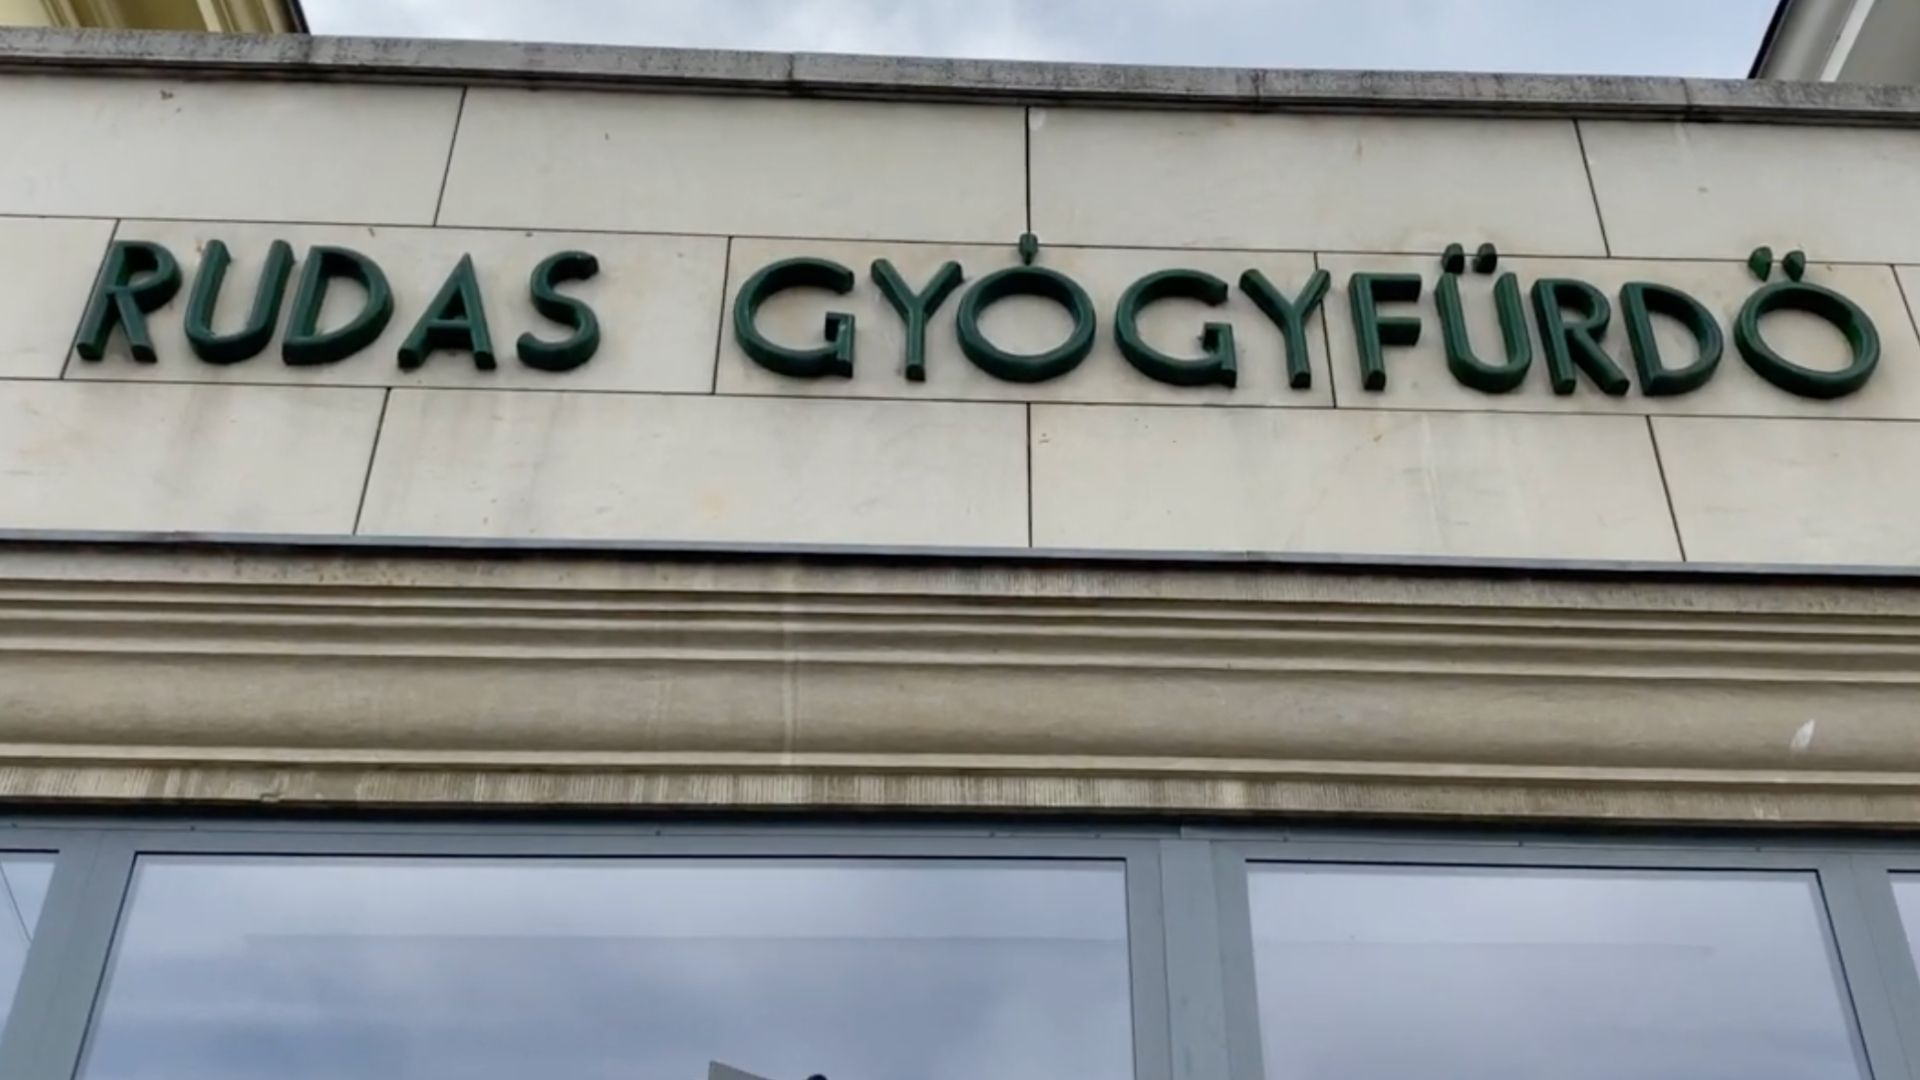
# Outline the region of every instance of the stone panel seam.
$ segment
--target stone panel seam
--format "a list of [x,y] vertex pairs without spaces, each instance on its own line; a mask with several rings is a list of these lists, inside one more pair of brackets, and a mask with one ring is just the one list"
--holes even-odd
[[469,92],[467,86],[462,86],[450,135],[448,149],[431,222],[435,226],[439,226],[445,196],[448,185],[464,114],[464,108]]
[[1033,200],[1033,107],[1029,106],[1022,110],[1021,117],[1023,131],[1024,151],[1023,165],[1026,233],[1034,233]]
[[1650,415],[1645,418],[1648,436],[1663,492],[1664,498],[1672,526],[1676,547],[1681,561],[1688,561],[1683,535],[1666,470],[1654,423],[1654,417]]
[[1025,405],[1026,437],[1025,471],[1026,491],[1026,546],[1030,548],[1035,547],[1035,528],[1034,517],[1035,495],[1034,465],[1036,453],[1033,426],[1033,406],[1030,402]]
[[1912,298],[1909,294],[1900,270],[1900,265],[1889,265],[1889,269],[1892,273],[1896,287],[1908,312],[1910,325],[1914,327],[1916,335],[1920,335],[1920,312],[1916,312]]
[[728,236],[722,261],[720,290],[715,338],[713,366],[708,394],[719,396],[718,384],[720,368],[725,352],[729,305],[733,279],[733,257],[734,237]]
[[[623,237],[647,237],[890,246],[939,246],[1001,251],[1002,245],[973,238],[950,239],[918,237],[905,238],[756,234],[721,231],[619,229],[599,227],[463,224],[434,226],[423,222],[191,217],[145,214],[121,220],[158,223],[257,226],[293,226],[350,229],[374,228],[420,230],[431,229],[524,233],[528,232]],[[1156,252],[1171,255],[1199,252],[1224,254],[1407,258],[1432,258],[1432,250],[1371,250],[1306,247],[1171,246],[1146,243],[1100,244],[1047,242],[1046,247],[1059,250]],[[1633,262],[1743,264],[1747,253],[1669,255],[1651,254],[1615,255],[1502,249],[1502,258],[1570,261],[1614,259]],[[0,213],[0,218],[108,221],[102,214],[48,213]],[[1822,257],[1815,262],[1840,267],[1887,267],[1887,258],[1840,259]],[[1920,265],[1901,262],[1890,265]]]
[[[1441,417],[1473,416],[1709,420],[1744,420],[1789,422],[1903,424],[1920,423],[1920,416],[1707,412],[1651,412],[1593,409],[1450,408],[1361,402],[1341,405],[1313,403],[1202,403],[1108,399],[1043,399],[917,396],[886,394],[846,395],[811,392],[786,394],[764,391],[681,390],[521,385],[511,386],[319,381],[294,382],[244,378],[204,379],[151,376],[67,376],[63,380],[0,376],[0,383],[16,382],[174,386],[201,386],[306,389],[415,390],[515,394],[558,394],[630,397],[690,398],[895,405],[935,404],[1147,409],[1203,409],[1231,413],[1268,411],[1282,413],[1315,412],[1413,414]],[[1328,380],[1334,382],[1330,356]],[[720,349],[724,354],[724,324]]]
[[[1327,365],[1326,376],[1328,382],[1329,398],[1328,408],[1339,409],[1338,380],[1335,374],[1336,367],[1329,323],[1332,317],[1327,304],[1323,302],[1314,314],[1320,325],[1320,333]],[[1312,255],[1314,271],[1318,272],[1324,269],[1321,259],[1321,253],[1315,251]],[[1329,292],[1333,289],[1330,283]]]
[[1606,257],[1613,257],[1600,200],[1593,174],[1591,161],[1584,143],[1583,123],[1579,120],[1571,121],[1589,189],[1596,220]]
[[[89,287],[89,297],[99,290],[102,276],[106,268],[106,256],[111,250],[118,237],[119,230],[125,219],[116,218],[111,225],[105,246],[102,250],[100,261]],[[73,331],[69,338],[65,357],[63,357],[59,378],[64,381],[69,378],[75,360],[78,334],[84,319],[84,312],[82,318],[77,320]]]
[[392,388],[386,388],[382,395],[381,403],[368,456],[351,531],[354,536],[359,533],[384,428],[385,420],[392,393]]

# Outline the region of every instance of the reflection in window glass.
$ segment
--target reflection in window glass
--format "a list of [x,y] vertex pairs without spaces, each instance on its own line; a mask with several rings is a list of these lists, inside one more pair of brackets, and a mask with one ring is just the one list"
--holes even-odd
[[52,856],[0,854],[0,1023],[8,1016],[52,875],[54,862]]
[[1249,881],[1265,1074],[1273,1080],[1404,1080],[1409,1077],[1471,1077],[1477,1080],[1853,1080],[1864,1075],[1829,944],[1820,897],[1812,876],[1456,868],[1258,867]]
[[412,1080],[706,1080],[710,1077],[852,1080],[1126,1080],[1133,1071],[1123,866],[1097,862],[991,863],[855,860],[525,860],[147,857],[139,860],[82,1074],[88,1080]]

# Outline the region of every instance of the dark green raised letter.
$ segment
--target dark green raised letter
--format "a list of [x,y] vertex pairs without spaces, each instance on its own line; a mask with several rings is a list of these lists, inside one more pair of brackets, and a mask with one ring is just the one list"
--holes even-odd
[[[1838,292],[1804,281],[1781,281],[1761,288],[1744,304],[1735,326],[1735,342],[1745,361],[1757,373],[1781,389],[1807,398],[1834,399],[1854,392],[1863,387],[1876,368],[1882,350],[1877,330],[1866,311]],[[1798,310],[1821,318],[1840,330],[1848,342],[1852,356],[1849,366],[1839,371],[1812,370],[1789,361],[1766,344],[1760,330],[1760,319],[1776,310]]]
[[794,258],[773,263],[759,271],[742,286],[731,314],[736,341],[752,360],[769,370],[792,377],[813,378],[828,375],[851,377],[854,368],[856,320],[852,314],[830,311],[823,322],[827,345],[812,349],[796,349],[778,345],[762,335],[755,324],[759,308],[772,296],[788,289],[817,287],[843,296],[852,290],[855,278],[851,269],[832,261],[812,258]]
[[[1575,366],[1587,373],[1606,395],[1624,395],[1632,384],[1607,355],[1598,338],[1604,335],[1611,319],[1611,306],[1604,294],[1587,282],[1569,279],[1542,279],[1535,282],[1532,294],[1554,394],[1569,395],[1576,389]],[[1566,308],[1574,309],[1578,321],[1566,321]]]
[[1131,285],[1121,297],[1116,313],[1115,334],[1120,351],[1137,370],[1158,381],[1179,386],[1218,384],[1231,388],[1237,384],[1237,356],[1232,325],[1213,321],[1204,324],[1200,338],[1204,357],[1190,360],[1172,356],[1148,344],[1137,327],[1139,316],[1146,307],[1162,299],[1177,298],[1193,299],[1217,308],[1226,302],[1230,289],[1226,282],[1203,271],[1175,269],[1150,274]]
[[470,255],[464,255],[404,341],[397,353],[401,370],[414,370],[422,366],[431,353],[438,350],[461,350],[471,354],[478,370],[495,370],[496,364],[482,294]]
[[922,292],[915,294],[890,261],[881,258],[871,265],[871,278],[902,320],[905,329],[904,374],[909,381],[920,382],[925,381],[925,343],[928,321],[949,296],[961,285],[964,276],[960,263],[949,261],[939,268]]
[[[1085,290],[1071,279],[1051,269],[1028,265],[1001,269],[980,280],[962,300],[958,315],[958,334],[963,353],[979,368],[1002,380],[1021,383],[1035,383],[1061,376],[1076,368],[1092,350],[1097,329],[1097,314]],[[1030,355],[1007,352],[988,341],[979,323],[985,310],[998,301],[1020,294],[1050,300],[1066,309],[1074,322],[1068,338],[1053,349]]]
[[160,244],[144,241],[117,241],[111,246],[93,294],[86,307],[75,346],[82,359],[95,362],[102,358],[115,325],[121,328],[136,361],[153,364],[157,358],[146,325],[145,314],[165,305],[177,292],[182,281],[178,264],[171,252]]
[[[393,297],[389,283],[377,264],[359,253],[344,248],[320,246],[310,249],[299,281],[282,346],[283,361],[288,365],[303,366],[333,363],[352,355],[376,340],[387,325],[393,312]],[[330,281],[342,277],[358,283],[366,293],[362,309],[351,321],[336,329],[322,333],[317,327]]]
[[1398,316],[1384,317],[1378,314],[1378,304],[1384,302],[1413,302],[1419,299],[1424,284],[1418,274],[1392,274],[1359,272],[1351,275],[1349,282],[1349,299],[1365,390],[1378,392],[1384,390],[1387,384],[1383,352],[1384,346],[1411,346],[1417,344],[1421,333],[1421,320],[1416,316]]
[[[1631,282],[1621,288],[1621,305],[1642,393],[1648,396],[1671,396],[1689,392],[1706,383],[1714,373],[1724,351],[1724,336],[1714,316],[1699,300],[1676,288],[1655,283]],[[1681,368],[1667,368],[1661,356],[1651,319],[1653,313],[1663,314],[1682,324],[1694,339],[1697,355],[1693,362]]]
[[558,293],[557,285],[564,282],[589,280],[598,274],[599,266],[595,255],[580,251],[563,251],[550,256],[537,265],[530,278],[530,291],[535,309],[544,317],[572,328],[573,334],[557,342],[542,341],[524,332],[515,343],[520,361],[527,366],[550,372],[564,372],[585,364],[594,356],[600,343],[601,331],[596,315],[586,302]]
[[1444,272],[1436,290],[1436,300],[1449,372],[1463,385],[1491,394],[1507,393],[1521,385],[1532,360],[1531,343],[1517,277],[1514,273],[1501,274],[1494,284],[1494,300],[1501,331],[1505,362],[1496,366],[1483,361],[1474,352],[1466,323],[1457,275]]
[[205,362],[223,365],[245,361],[263,352],[273,334],[293,263],[292,247],[286,242],[278,239],[271,243],[247,321],[240,330],[230,334],[218,334],[213,327],[215,313],[226,270],[232,261],[226,245],[218,239],[209,242],[196,275],[185,319],[185,334],[194,353]]
[[1330,273],[1318,269],[1310,276],[1297,301],[1289,302],[1259,269],[1248,269],[1240,278],[1239,287],[1284,334],[1289,386],[1294,389],[1305,389],[1311,386],[1311,359],[1305,327],[1329,290]]

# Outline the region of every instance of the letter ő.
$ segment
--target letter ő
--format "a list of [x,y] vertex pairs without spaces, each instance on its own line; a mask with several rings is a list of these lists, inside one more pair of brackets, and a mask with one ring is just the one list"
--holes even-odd
[[470,254],[463,254],[455,268],[403,342],[397,354],[401,370],[415,370],[422,366],[432,352],[440,350],[468,351],[479,370],[495,370],[496,363],[481,290]]
[[1327,293],[1332,278],[1326,270],[1315,270],[1297,299],[1289,302],[1259,269],[1248,269],[1239,279],[1239,288],[1283,332],[1290,388],[1306,389],[1311,387],[1311,360],[1306,331],[1307,324]]
[[517,356],[525,366],[549,372],[564,372],[584,365],[596,354],[602,334],[597,316],[587,302],[559,293],[557,287],[560,283],[590,280],[599,273],[599,265],[596,256],[582,251],[563,251],[550,256],[537,265],[530,277],[529,290],[534,307],[543,317],[573,329],[570,335],[556,342],[542,341],[529,332],[521,334],[516,343]]
[[[1605,352],[1599,341],[1611,321],[1611,306],[1606,296],[1590,283],[1571,279],[1546,278],[1534,282],[1532,293],[1538,326],[1546,356],[1552,390],[1557,395],[1571,395],[1576,387],[1575,368],[1585,372],[1608,396],[1624,395],[1632,384]],[[1570,307],[1578,318],[1568,322],[1564,313]]]
[[84,361],[100,361],[115,327],[121,328],[136,362],[153,363],[157,358],[144,316],[165,304],[176,294],[182,282],[178,262],[165,246],[149,241],[117,241],[112,244],[83,316],[76,340],[76,350]]
[[1493,296],[1500,327],[1505,360],[1502,364],[1491,364],[1481,359],[1474,351],[1465,318],[1457,273],[1444,272],[1436,289],[1436,302],[1449,372],[1463,385],[1492,395],[1510,392],[1522,384],[1532,361],[1531,343],[1517,276],[1511,272],[1501,274],[1495,281]]
[[[1620,301],[1642,393],[1648,396],[1669,396],[1687,393],[1705,384],[1713,376],[1724,351],[1724,337],[1715,317],[1700,301],[1679,289],[1657,283],[1629,282],[1621,288]],[[1692,362],[1680,368],[1669,368],[1661,355],[1650,316],[1657,313],[1674,319],[1686,329],[1694,341],[1696,355]]]
[[1349,300],[1365,390],[1377,392],[1385,390],[1387,383],[1383,351],[1386,346],[1408,347],[1417,344],[1421,333],[1421,320],[1416,316],[1381,316],[1377,306],[1384,302],[1416,302],[1419,298],[1424,284],[1418,274],[1395,274],[1356,272],[1349,278]]
[[[1776,386],[1799,396],[1817,399],[1833,399],[1853,393],[1865,385],[1877,366],[1881,351],[1880,337],[1870,317],[1856,304],[1838,292],[1812,283],[1788,280],[1763,286],[1744,304],[1734,327],[1737,348],[1751,369]],[[1848,342],[1852,358],[1845,369],[1830,372],[1806,368],[1785,358],[1765,342],[1759,325],[1764,316],[1778,310],[1795,310],[1816,316],[1837,328]]]
[[928,323],[932,316],[963,281],[963,270],[958,262],[948,261],[939,268],[922,291],[915,293],[888,259],[879,259],[871,265],[871,278],[903,322],[905,331],[904,374],[908,381],[921,382],[925,380],[925,342]]
[[[358,252],[339,247],[317,246],[309,250],[296,291],[282,345],[283,362],[294,367],[327,364],[347,358],[376,340],[386,327],[393,313],[393,294],[388,280],[377,264]],[[366,294],[360,311],[346,324],[323,333],[317,326],[330,283],[338,278],[356,282]]]
[[1138,371],[1160,382],[1181,386],[1217,384],[1232,388],[1237,384],[1237,355],[1232,325],[1221,322],[1205,322],[1200,339],[1204,355],[1196,360],[1172,356],[1146,343],[1138,327],[1139,316],[1146,307],[1163,299],[1180,298],[1196,300],[1216,308],[1225,303],[1230,292],[1228,284],[1216,276],[1197,270],[1174,269],[1149,274],[1132,284],[1123,295],[1116,311],[1115,336],[1120,352]]
[[213,327],[218,300],[231,259],[227,246],[218,239],[208,242],[197,273],[186,314],[184,331],[192,351],[206,363],[225,365],[248,360],[262,352],[272,338],[293,264],[292,247],[284,240],[274,240],[269,248],[249,314],[243,328],[230,334],[218,334]]
[[[1086,291],[1069,277],[1048,268],[1026,265],[1001,269],[980,280],[963,297],[956,322],[962,352],[978,367],[1002,381],[1036,383],[1065,375],[1079,365],[1092,350],[1097,329],[1097,315]],[[1074,325],[1065,341],[1051,349],[1032,354],[1018,354],[1001,349],[988,340],[981,327],[981,317],[993,304],[1013,296],[1029,296],[1052,301],[1068,311]]]
[[854,314],[829,311],[824,320],[825,346],[803,350],[779,345],[764,336],[757,327],[757,312],[766,301],[780,292],[803,288],[822,289],[842,296],[852,291],[856,275],[849,268],[826,259],[795,258],[775,262],[757,272],[740,288],[732,312],[733,333],[740,347],[756,364],[776,373],[798,378],[815,378],[828,375],[851,377],[854,369],[856,322]]

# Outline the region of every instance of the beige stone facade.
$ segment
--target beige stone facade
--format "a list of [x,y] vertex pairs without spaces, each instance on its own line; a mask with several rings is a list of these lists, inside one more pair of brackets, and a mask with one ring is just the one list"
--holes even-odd
[[[1732,98],[1717,114],[1691,83],[1345,86],[1289,102],[1271,73],[1140,73],[1024,68],[997,85],[967,68],[818,69],[819,59],[587,52],[570,71],[532,46],[482,64],[459,53],[334,44],[266,63],[274,46],[145,38],[143,59],[27,33],[0,41],[0,417],[0,794],[15,800],[1047,810],[1920,825],[1920,596],[1908,582],[1920,561],[1920,340],[1910,304],[1920,263],[1920,102]],[[1445,246],[1495,244],[1502,273],[1684,288],[1728,336],[1714,379],[1684,396],[1551,392],[1537,324],[1527,380],[1496,396],[1450,376],[1433,297]],[[183,331],[191,286],[212,240],[233,252],[216,329],[237,328],[271,242],[354,248],[386,271],[395,316],[364,352],[321,368],[282,364],[283,327],[260,356],[222,367],[195,358]],[[928,325],[924,382],[905,375],[906,333],[868,271],[886,258],[917,288],[951,259],[971,283],[1020,262],[1019,237],[1086,290],[1100,321],[1092,352],[1071,374],[1031,385],[991,377],[963,354],[953,298]],[[1731,329],[1758,283],[1747,258],[1757,246],[1808,256],[1807,280],[1847,295],[1877,329],[1880,367],[1860,391],[1828,401],[1788,393],[1742,362]],[[1291,298],[1322,270],[1332,287],[1305,327],[1307,386],[1288,383],[1286,336],[1247,296],[1154,304],[1140,322],[1150,344],[1192,358],[1202,322],[1233,327],[1238,385],[1169,386],[1130,367],[1112,333],[1123,293],[1149,272],[1262,273]],[[853,375],[801,380],[755,364],[732,326],[738,293],[760,268],[793,257],[831,258],[856,272],[850,293],[784,292],[756,324],[781,345],[818,345],[827,312],[855,316]],[[158,361],[139,364],[117,333],[98,361],[77,355],[74,331],[111,243],[165,244],[187,284],[148,317]],[[593,305],[604,340],[576,371],[536,371],[513,356],[521,333],[554,336],[525,287],[536,263],[563,249],[594,253],[600,274],[563,290]],[[452,350],[403,371],[394,355],[462,255],[473,257],[499,359],[493,371]],[[1421,276],[1419,344],[1385,349],[1386,387],[1363,386],[1351,292],[1357,271]],[[1816,372],[1846,368],[1853,349],[1826,321],[1793,310],[1767,316],[1767,342]],[[1007,349],[1044,350],[1073,329],[1059,306],[1024,297],[996,306],[983,325]],[[1500,355],[1490,273],[1459,278],[1475,349]],[[322,325],[350,318],[358,293],[330,295]],[[1662,321],[1662,351],[1683,358],[1692,339]],[[1633,376],[1617,311],[1605,347]]]

